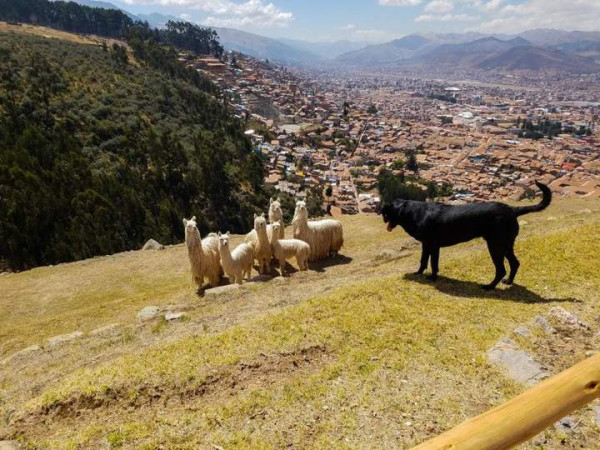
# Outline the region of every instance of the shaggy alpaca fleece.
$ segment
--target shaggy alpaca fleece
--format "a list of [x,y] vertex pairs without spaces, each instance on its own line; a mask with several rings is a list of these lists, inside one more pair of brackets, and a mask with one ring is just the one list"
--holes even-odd
[[274,199],[270,197],[269,210],[269,224],[280,223],[281,225],[279,232],[281,234],[279,235],[280,239],[285,238],[285,228],[283,220],[283,214],[280,203],[279,198]]
[[254,250],[254,256],[258,263],[259,267],[259,274],[270,273],[270,262],[272,255],[271,245],[270,242],[272,231],[272,226],[267,224],[264,213],[260,216],[254,215],[254,230],[247,234],[245,240]]
[[189,220],[184,218],[183,222],[185,230],[185,239],[191,268],[192,278],[200,289],[203,285],[205,277],[212,287],[218,287],[222,273],[218,248],[218,244],[217,235],[213,233],[209,234],[206,238],[202,239],[196,223],[196,216]]
[[311,251],[309,261],[317,261],[326,258],[331,255],[335,255],[343,245],[343,232],[342,225],[338,220],[327,219],[316,221],[308,221],[308,212],[304,201],[297,201],[293,221],[292,220],[294,238],[302,240],[309,244]]
[[304,241],[297,239],[279,239],[280,234],[279,232],[282,225],[281,223],[274,223],[271,243],[274,256],[279,262],[281,270],[281,274],[284,275],[286,266],[286,260],[295,257],[299,268],[302,271],[308,269],[308,259],[310,255],[310,246]]
[[218,246],[223,269],[229,278],[231,283],[235,283],[242,284],[243,278],[250,279],[252,267],[254,260],[254,252],[252,248],[249,244],[243,243],[237,246],[232,252],[229,245],[230,239],[230,233],[228,232],[225,234],[218,233]]

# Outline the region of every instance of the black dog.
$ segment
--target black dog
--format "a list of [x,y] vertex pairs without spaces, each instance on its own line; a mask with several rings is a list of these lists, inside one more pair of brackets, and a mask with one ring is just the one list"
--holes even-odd
[[431,256],[432,281],[437,278],[440,248],[450,246],[479,237],[485,239],[496,270],[495,278],[490,284],[483,286],[487,290],[494,289],[506,274],[504,258],[508,260],[510,267],[510,273],[504,283],[512,284],[520,264],[514,253],[514,243],[519,231],[517,217],[532,212],[542,211],[550,204],[552,196],[550,189],[545,185],[536,181],[536,184],[543,194],[542,200],[538,205],[514,207],[498,202],[476,203],[456,206],[408,200],[397,200],[382,207],[382,215],[388,231],[392,231],[399,224],[407,233],[422,243],[422,255],[418,274],[422,274],[427,267],[429,258]]

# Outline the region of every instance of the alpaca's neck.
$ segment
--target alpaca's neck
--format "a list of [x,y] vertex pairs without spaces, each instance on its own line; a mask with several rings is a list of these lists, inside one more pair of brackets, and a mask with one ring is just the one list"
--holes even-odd
[[259,242],[264,243],[268,242],[268,237],[266,228],[262,228],[258,230],[257,231],[257,235]]
[[221,260],[224,265],[230,265],[228,264],[232,262],[232,257],[230,249],[227,247],[219,247],[219,251],[221,258]]
[[298,216],[294,217],[293,224],[294,229],[298,229],[298,230],[302,231],[308,228],[308,221],[306,217]]

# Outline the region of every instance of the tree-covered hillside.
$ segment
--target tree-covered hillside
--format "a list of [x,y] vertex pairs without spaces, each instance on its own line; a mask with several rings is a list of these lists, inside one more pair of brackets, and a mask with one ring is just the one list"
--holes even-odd
[[232,116],[211,83],[176,62],[174,50],[145,37],[143,29],[130,39],[135,59],[122,46],[106,47],[74,44],[63,41],[19,34],[0,33],[0,259],[14,269],[85,258],[139,247],[147,239],[152,237],[164,243],[178,242],[183,238],[182,216],[198,215],[202,230],[246,231],[257,204],[265,205],[262,191],[263,169],[261,160],[255,155],[239,121]]

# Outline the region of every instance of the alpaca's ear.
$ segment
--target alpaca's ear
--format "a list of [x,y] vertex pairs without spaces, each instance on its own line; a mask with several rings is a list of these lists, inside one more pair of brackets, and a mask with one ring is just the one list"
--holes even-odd
[[221,232],[218,232],[217,235],[219,237],[223,236],[222,235]]
[[257,217],[256,213],[254,213],[254,218],[255,220],[258,216]]
[[265,217],[265,213],[263,212],[260,217],[264,218]]
[[230,232],[228,231],[227,230],[226,236],[229,237],[230,236]]
[[193,216],[190,220],[195,222],[196,220],[196,216]]
[[273,198],[270,198],[269,203],[270,206],[273,202]]
[[187,227],[188,220],[184,218],[183,219],[183,223],[184,227]]
[[280,202],[280,200],[278,196],[276,199],[277,202]]

